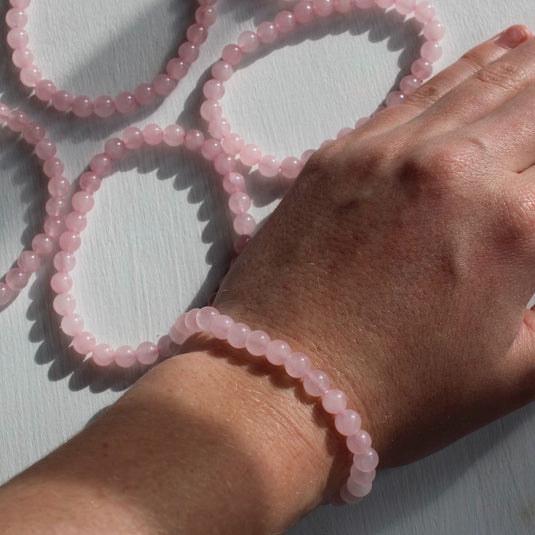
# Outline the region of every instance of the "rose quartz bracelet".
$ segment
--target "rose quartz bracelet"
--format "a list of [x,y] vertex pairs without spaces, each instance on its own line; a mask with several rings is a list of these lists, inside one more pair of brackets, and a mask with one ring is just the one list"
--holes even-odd
[[330,379],[326,373],[318,369],[313,369],[309,357],[303,353],[293,351],[287,343],[278,339],[272,340],[266,332],[259,330],[251,330],[246,324],[237,322],[212,307],[205,307],[200,309],[196,308],[180,316],[171,329],[169,335],[175,344],[182,345],[193,333],[206,332],[220,340],[225,340],[232,348],[245,349],[255,357],[263,357],[274,366],[282,366],[290,377],[300,380],[306,393],[314,398],[320,398],[323,409],[334,417],[334,423],[337,430],[344,438],[347,446],[354,457],[349,477],[340,491],[340,498],[347,503],[354,503],[367,495],[371,490],[379,459],[377,453],[371,446],[371,436],[361,428],[361,418],[357,411],[347,408],[348,397],[343,391],[330,388]]

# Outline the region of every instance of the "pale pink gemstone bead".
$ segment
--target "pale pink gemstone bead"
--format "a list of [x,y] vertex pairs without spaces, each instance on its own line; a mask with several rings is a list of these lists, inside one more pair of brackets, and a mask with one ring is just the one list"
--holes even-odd
[[302,169],[302,165],[300,160],[294,157],[287,157],[281,162],[280,169],[282,175],[286,178],[290,179],[294,179],[298,176]]
[[210,307],[204,307],[197,312],[197,323],[200,329],[204,331],[210,331],[211,323],[215,317],[219,315],[219,313],[216,308]]
[[155,101],[156,95],[155,90],[153,85],[145,82],[140,84],[135,88],[134,92],[134,96],[138,104],[143,105],[148,105]]
[[188,41],[186,41],[180,45],[178,49],[178,56],[182,59],[187,63],[191,65],[193,63],[198,59],[199,53],[199,47],[196,45]]
[[242,163],[247,166],[253,166],[258,164],[262,158],[261,148],[256,145],[252,144],[247,144],[241,149],[239,157]]
[[426,23],[430,21],[434,18],[436,11],[435,7],[431,2],[423,1],[425,2],[420,2],[417,6],[415,10],[415,18],[422,23]]
[[0,103],[0,124],[6,123],[10,119],[11,115],[11,111],[5,104],[1,103]]
[[56,296],[53,301],[53,307],[56,313],[61,316],[65,316],[73,313],[75,309],[76,305],[75,298],[71,294],[65,293],[61,293]]
[[421,50],[421,58],[431,63],[432,63],[438,60],[442,55],[442,48],[438,42],[434,41],[427,41],[422,45]]
[[347,403],[347,398],[346,394],[339,390],[335,389],[331,389],[326,392],[322,397],[322,405],[325,410],[331,414],[338,414],[342,412],[346,409]]
[[408,75],[403,78],[400,82],[400,90],[407,96],[412,94],[422,85],[422,81],[414,76]]
[[175,323],[171,328],[169,332],[169,336],[171,340],[174,344],[179,345],[183,344],[186,339],[187,339],[189,335],[185,332],[185,328],[183,332],[178,330],[177,328],[177,324]]
[[88,117],[93,113],[94,109],[94,105],[92,101],[89,97],[81,95],[77,97],[73,100],[72,107],[72,111],[76,116],[81,118]]
[[218,119],[222,116],[222,110],[221,106],[219,102],[214,100],[208,99],[201,105],[200,112],[202,118],[208,121],[212,121]]
[[433,68],[432,63],[421,58],[420,58],[412,64],[411,71],[417,79],[423,80],[429,78],[433,72]]
[[88,213],[92,209],[94,205],[94,198],[92,193],[85,191],[79,191],[73,195],[71,203],[74,210],[84,214]]
[[[15,66],[21,69],[29,66],[33,64],[34,56],[30,49],[26,48],[21,49],[15,49],[12,54],[12,60]],[[48,100],[52,97],[50,93],[50,97],[46,99],[40,99],[43,100]],[[36,89],[40,82],[36,82]],[[37,89],[35,92],[37,97]]]
[[104,153],[94,155],[89,164],[90,169],[98,175],[98,176],[103,177],[111,173],[112,169],[112,160]]
[[163,140],[163,129],[157,124],[152,123],[145,126],[143,130],[143,139],[147,145],[154,146],[160,144]]
[[248,352],[254,356],[262,356],[266,354],[267,346],[271,339],[267,333],[263,331],[259,330],[254,330],[249,333],[246,340],[246,348]]
[[51,237],[58,237],[63,231],[63,224],[64,222],[62,217],[49,216],[44,220],[43,228],[46,234]]
[[233,347],[237,349],[242,349],[246,347],[248,336],[251,332],[251,330],[246,324],[240,323],[235,323],[229,330],[227,336],[227,340],[229,344]]
[[40,159],[45,160],[55,155],[57,150],[54,142],[49,139],[44,139],[40,140],[37,144],[35,148],[35,153]]
[[185,147],[191,151],[195,151],[201,148],[204,142],[204,135],[200,130],[192,129],[187,131],[185,136],[184,143]]
[[70,92],[63,90],[58,90],[53,93],[51,101],[54,108],[60,111],[66,111],[70,110],[74,97]]
[[179,58],[173,58],[167,63],[166,70],[167,74],[173,78],[174,80],[178,81],[184,78],[187,74],[189,70],[189,64],[183,60]]
[[210,138],[210,139],[205,140],[201,148],[201,153],[204,158],[209,161],[214,160],[217,156],[223,152],[220,142],[214,139]]
[[79,182],[80,188],[84,191],[90,193],[97,192],[101,185],[102,179],[94,173],[90,172],[86,172],[81,175]]
[[126,151],[126,147],[124,141],[118,138],[112,138],[105,141],[104,152],[110,159],[115,160],[121,159],[124,155]]
[[223,60],[216,62],[213,66],[211,71],[213,78],[217,80],[222,82],[226,81],[230,79],[234,71],[232,66],[228,63]]
[[258,164],[258,170],[262,176],[270,178],[276,176],[279,172],[280,168],[280,164],[278,159],[272,155],[264,155]]
[[424,25],[423,31],[425,39],[432,41],[437,41],[441,40],[444,36],[446,31],[444,25],[440,21],[436,20],[432,20]]
[[139,149],[144,144],[144,140],[142,131],[136,127],[128,127],[123,131],[122,138],[125,143],[125,146],[129,149],[134,149],[132,150]]
[[354,0],[355,5],[359,8],[362,9],[368,9],[374,6],[374,0]]
[[315,14],[319,17],[328,17],[333,13],[334,9],[334,4],[333,0],[314,0],[314,8]]
[[372,441],[370,435],[366,431],[361,429],[352,435],[348,436],[346,440],[346,444],[351,453],[358,454],[362,454],[366,452],[371,446]]
[[196,308],[193,308],[186,313],[184,317],[184,324],[188,332],[192,334],[203,330],[200,327],[197,322],[197,315],[200,309]]
[[23,270],[19,268],[13,268],[8,271],[5,276],[5,283],[10,290],[15,291],[20,291],[28,284],[31,273]]
[[416,8],[417,0],[395,0],[395,7],[398,12],[403,15],[408,15],[413,12]]
[[94,347],[92,351],[92,359],[95,364],[99,366],[109,366],[114,360],[115,355],[113,349],[110,345],[106,344],[99,344]]
[[210,6],[201,6],[196,10],[195,14],[195,18],[196,22],[205,26],[210,26],[215,23],[216,17],[216,12],[214,8]]
[[105,118],[110,116],[114,114],[116,110],[115,103],[112,97],[107,95],[103,95],[98,97],[94,102],[94,112],[98,117]]
[[169,358],[177,354],[177,348],[172,340],[169,335],[165,335],[160,337],[157,344],[158,348],[159,355],[164,359]]
[[285,342],[281,340],[276,339],[269,342],[266,348],[266,357],[269,362],[274,365],[283,365],[289,357],[292,352],[290,346]]
[[163,140],[165,144],[169,146],[176,147],[182,145],[184,141],[185,135],[184,129],[180,125],[172,124],[167,126],[164,130]]
[[300,24],[306,24],[312,22],[315,18],[315,12],[314,7],[312,2],[307,0],[300,0],[295,6],[293,11],[296,22]]
[[49,180],[47,188],[51,196],[56,197],[63,197],[68,193],[70,189],[70,185],[67,179],[60,177],[55,177]]
[[72,345],[75,351],[81,355],[86,355],[94,349],[96,345],[96,340],[94,336],[88,332],[82,331],[75,334],[72,341]]
[[351,478],[346,482],[347,488],[351,495],[355,496],[355,498],[362,498],[366,496],[370,493],[372,488],[372,484],[370,483],[365,484],[361,485],[355,482]]
[[80,315],[73,313],[64,316],[61,322],[60,327],[63,332],[69,336],[74,336],[77,332],[81,332],[83,330],[84,322]]
[[279,32],[274,22],[266,21],[260,24],[257,29],[257,33],[259,41],[264,44],[268,44],[273,43],[278,38]]
[[51,253],[54,247],[54,241],[51,237],[44,234],[37,234],[32,240],[32,248],[35,252],[41,256],[47,255]]
[[154,79],[153,83],[154,89],[156,94],[164,97],[169,95],[173,92],[177,85],[177,81],[172,77],[165,74],[158,74]]
[[242,214],[248,211],[251,205],[251,199],[246,193],[242,192],[237,192],[230,195],[228,202],[229,207],[232,213],[237,214]]
[[[68,214],[65,219],[65,224],[66,228],[74,233],[79,233],[85,229],[87,225],[87,221],[86,217],[82,214],[75,211]],[[63,250],[69,252],[65,249],[62,247]]]
[[43,173],[50,178],[62,176],[64,169],[64,165],[62,161],[57,157],[53,156],[44,161],[43,168]]
[[40,124],[35,122],[31,122],[27,124],[23,131],[23,135],[25,140],[29,143],[35,145],[44,138],[45,134],[45,128]]
[[68,204],[65,199],[54,197],[52,197],[46,202],[45,207],[46,213],[51,216],[56,217],[61,216],[67,213],[68,209]]
[[235,156],[239,154],[244,145],[244,139],[239,135],[234,133],[230,133],[223,138],[221,145],[225,153]]
[[389,93],[386,99],[386,103],[387,107],[397,106],[398,105],[402,104],[405,100],[405,95],[400,91],[395,91],[390,93]]
[[260,42],[258,35],[254,32],[250,31],[245,31],[240,34],[238,38],[238,45],[242,52],[247,53],[251,53],[257,50],[259,46]]
[[231,131],[231,127],[229,123],[226,119],[222,118],[221,119],[212,121],[208,127],[209,134],[216,139],[221,139]]
[[250,240],[250,236],[244,235],[240,236],[239,236],[234,240],[233,244],[233,248],[237,255],[241,254],[244,251]]
[[132,93],[128,92],[120,92],[115,98],[115,107],[118,112],[122,114],[128,114],[134,111],[137,107],[137,103],[135,97]]
[[210,325],[210,331],[213,335],[215,337],[222,340],[226,339],[229,331],[232,327],[234,325],[234,321],[230,317],[226,315],[221,314],[215,317],[214,317]]
[[14,110],[8,118],[8,124],[10,129],[14,132],[22,132],[25,127],[28,123],[29,119],[26,113],[20,110]]
[[354,465],[352,465],[350,471],[350,478],[356,483],[360,485],[364,485],[373,482],[376,476],[376,469],[367,472],[363,472]]
[[385,9],[389,8],[394,5],[394,0],[375,0],[375,4],[379,7]]
[[23,28],[27,23],[27,15],[22,9],[12,8],[7,11],[5,18],[6,23],[8,27],[13,28]]
[[309,358],[305,354],[298,352],[292,352],[289,356],[284,363],[285,371],[286,369],[287,374],[294,378],[304,378],[311,368],[311,363]]
[[69,274],[65,272],[58,272],[53,275],[50,280],[50,285],[54,292],[60,294],[68,292],[72,287],[73,282]]
[[276,30],[282,34],[286,34],[291,32],[295,29],[297,24],[294,14],[290,11],[284,10],[286,11],[281,11],[275,16],[274,21]]
[[354,504],[359,502],[363,499],[361,498],[355,497],[355,496],[351,494],[347,487],[347,486],[346,482],[344,484],[340,490],[340,496],[342,500],[345,504]]
[[0,307],[5,306],[12,299],[15,294],[5,283],[1,282],[0,283]]
[[29,66],[22,68],[19,74],[19,78],[24,86],[31,88],[35,87],[36,83],[42,78],[42,74],[40,68],[34,65],[29,65]]
[[214,162],[214,166],[217,172],[222,175],[225,175],[236,170],[236,161],[234,157],[228,154],[222,153],[215,158]]
[[119,367],[123,368],[127,368],[133,366],[137,360],[137,356],[135,350],[132,346],[127,345],[123,345],[116,349],[114,358],[115,362]]
[[334,0],[334,7],[336,11],[336,12],[345,14],[350,12],[353,8],[354,2],[353,0]]
[[243,53],[240,47],[234,44],[229,44],[224,47],[221,56],[224,61],[234,66],[240,63],[243,57]]
[[30,0],[10,0],[10,2],[9,2],[13,8],[17,8],[18,9],[23,10],[29,6],[30,2]]
[[225,92],[224,84],[219,81],[214,79],[210,79],[204,84],[203,89],[203,93],[206,98],[210,100],[218,100],[224,96]]
[[254,217],[247,213],[236,215],[233,222],[233,227],[237,235],[252,235],[256,227],[256,222]]
[[137,347],[136,352],[138,362],[143,365],[152,365],[158,360],[159,354],[157,346],[153,343],[149,342],[143,342]]
[[346,437],[357,433],[361,426],[361,418],[359,414],[355,411],[350,409],[345,409],[344,411],[336,415],[335,420],[335,426],[338,432]]
[[224,189],[227,193],[231,194],[245,190],[245,181],[244,177],[240,173],[234,172],[230,172],[224,176],[222,183]]
[[38,254],[31,250],[22,251],[17,260],[17,263],[20,269],[24,272],[32,273],[38,270],[41,264],[41,259]]
[[29,40],[28,33],[22,28],[13,28],[8,31],[7,36],[7,42],[10,47],[14,49],[20,49],[25,48],[28,44]]
[[54,267],[58,271],[62,271],[69,272],[73,270],[76,264],[76,260],[74,254],[63,251],[59,251],[54,255],[53,262]]
[[318,369],[314,369],[309,371],[303,378],[303,386],[306,393],[313,397],[319,397],[329,390],[330,386],[330,379],[326,373]]
[[354,457],[353,463],[356,468],[363,472],[369,472],[373,470],[378,466],[379,458],[377,452],[372,448],[370,448],[364,453],[355,454]]
[[208,36],[208,31],[206,27],[199,24],[192,24],[188,29],[186,35],[187,39],[191,42],[197,45],[200,45],[206,41]]

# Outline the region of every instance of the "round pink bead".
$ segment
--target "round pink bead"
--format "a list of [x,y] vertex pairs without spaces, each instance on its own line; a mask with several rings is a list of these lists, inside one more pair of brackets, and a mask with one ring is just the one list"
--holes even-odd
[[242,52],[247,53],[251,53],[257,50],[259,46],[259,39],[258,35],[254,32],[250,31],[245,31],[240,34],[238,38],[238,45]]
[[8,271],[5,276],[5,283],[10,290],[15,291],[19,291],[23,289],[28,283],[31,273],[18,268],[13,268]]
[[60,326],[62,331],[69,336],[74,336],[77,332],[81,332],[83,330],[84,322],[82,318],[78,314],[72,313],[64,316],[61,322]]
[[50,216],[45,219],[43,227],[46,234],[51,237],[56,237],[60,235],[64,229],[63,230],[63,226],[64,220],[60,217]]
[[164,129],[163,140],[168,146],[176,147],[182,145],[184,141],[185,135],[184,129],[178,125],[173,124],[169,125]]
[[233,227],[237,235],[252,235],[256,227],[256,222],[254,217],[247,213],[236,215],[233,222]]
[[442,48],[438,42],[434,41],[427,41],[422,45],[421,50],[421,58],[431,63],[432,63],[438,60],[442,55]]
[[126,151],[126,147],[124,141],[118,138],[111,138],[106,141],[105,146],[105,153],[107,157],[113,160],[117,160],[122,158]]
[[[15,66],[21,69],[29,66],[33,64],[33,54],[30,49],[26,48],[20,49],[15,49],[12,54],[12,60]],[[36,96],[42,100],[51,100],[52,92],[48,98],[42,99],[40,97],[37,93],[37,86],[40,84],[37,81],[35,90]]]
[[99,344],[94,347],[92,351],[92,359],[95,364],[99,366],[108,366],[114,361],[115,355],[113,349],[110,345],[106,344]]
[[233,66],[239,64],[242,59],[243,55],[242,51],[238,45],[230,44],[225,46],[222,52],[221,56],[223,60]]
[[279,32],[276,27],[275,23],[269,21],[265,21],[258,26],[257,31],[258,38],[261,43],[266,44],[273,43],[278,38]]
[[7,36],[7,42],[10,47],[14,49],[21,49],[26,47],[29,41],[28,33],[22,28],[13,28],[8,31]]
[[1,103],[0,104],[0,123],[3,123],[8,122],[11,116],[11,111],[5,104]]
[[228,63],[221,60],[214,64],[211,71],[213,78],[219,81],[223,82],[229,80],[234,72],[232,66]]
[[414,76],[409,75],[401,79],[400,86],[400,90],[407,96],[412,94],[422,85],[422,81]]
[[300,0],[295,6],[293,11],[295,18],[296,22],[300,24],[306,24],[312,22],[315,18],[315,11],[312,2],[307,0]]
[[56,197],[63,197],[69,192],[70,188],[70,184],[65,178],[61,177],[54,177],[49,180],[47,188],[51,196]]
[[424,25],[423,31],[424,37],[428,40],[435,41],[439,41],[444,37],[445,33],[445,28],[443,24],[437,20],[432,20]]
[[10,0],[10,2],[9,2],[13,8],[17,8],[18,9],[23,10],[29,6],[30,2],[30,0]]
[[14,295],[14,292],[4,283],[0,282],[0,307],[6,305],[11,300]]
[[347,409],[342,412],[336,415],[335,420],[335,426],[339,433],[345,436],[349,436],[357,433],[360,428],[361,424],[361,417],[355,410]]
[[[66,228],[74,233],[78,233],[82,231],[86,228],[87,224],[87,220],[85,216],[78,212],[71,212],[66,216],[65,220],[65,224]],[[62,247],[63,250],[66,251],[66,249]]]
[[188,332],[194,334],[192,333],[200,332],[201,330],[197,322],[197,315],[200,309],[196,308],[193,308],[186,313],[184,317],[184,324]]
[[11,28],[23,28],[27,23],[27,15],[22,9],[12,8],[7,11],[5,18],[7,26]]
[[75,351],[81,355],[86,355],[94,349],[96,345],[96,339],[92,334],[88,332],[82,331],[75,334],[73,338],[72,345]]
[[236,172],[232,172],[225,175],[222,182],[223,187],[226,192],[230,194],[243,191],[245,190],[245,181],[244,176]]
[[156,124],[152,123],[145,126],[143,130],[143,139],[147,145],[154,146],[160,144],[163,140],[163,131],[161,127]]
[[259,330],[254,330],[249,333],[246,340],[246,350],[254,356],[260,356],[264,355],[267,349],[267,345],[271,340],[268,334],[263,331]]
[[222,113],[222,109],[219,101],[207,99],[201,106],[200,113],[204,120],[210,121],[221,118]]
[[224,96],[225,92],[224,84],[219,81],[214,79],[210,79],[204,84],[203,89],[203,93],[206,98],[210,100],[218,100]]
[[58,90],[53,93],[51,101],[53,106],[59,111],[66,111],[70,110],[74,97],[72,94],[64,90]]
[[54,247],[54,243],[53,239],[45,234],[37,234],[32,240],[32,248],[35,252],[41,256],[47,255],[51,253]]
[[98,175],[98,176],[103,177],[111,173],[112,169],[112,161],[106,154],[102,153],[100,154],[96,154],[91,160],[89,165],[90,169]]
[[351,12],[351,11],[353,7],[353,0],[334,0],[334,7],[336,11],[336,12],[345,14]]
[[117,348],[114,359],[116,363],[119,367],[126,368],[131,366],[135,364],[137,357],[135,350],[132,346],[124,345]]
[[355,496],[355,498],[362,498],[368,495],[373,487],[371,483],[361,485],[355,482],[351,478],[346,482],[347,488],[351,495]]
[[86,191],[84,192],[92,193],[96,192],[100,188],[102,180],[94,173],[90,172],[86,172],[81,175],[79,183],[81,190]]
[[230,210],[235,214],[242,214],[248,211],[251,205],[251,199],[246,193],[242,192],[237,192],[230,195],[228,203]]
[[92,193],[85,191],[79,191],[73,195],[71,203],[74,210],[84,214],[88,213],[92,209],[94,205],[94,199]]
[[168,63],[166,67],[166,71],[168,75],[172,77],[174,80],[178,81],[184,78],[188,72],[189,68],[189,64],[183,60],[179,58],[172,58]]
[[264,155],[258,164],[258,170],[262,176],[270,178],[276,176],[279,172],[280,168],[280,164],[278,159],[272,155]]
[[29,122],[25,127],[23,131],[24,139],[29,143],[35,145],[44,138],[45,134],[45,129],[41,124],[34,122]]
[[63,175],[64,169],[64,165],[62,161],[57,157],[53,156],[44,161],[43,167],[43,171],[48,178],[59,177]]
[[213,320],[219,313],[216,308],[210,307],[204,307],[197,312],[197,323],[200,329],[204,331],[210,331],[211,323]]
[[422,23],[426,23],[430,21],[434,18],[436,11],[435,6],[429,2],[425,1],[420,3],[416,6],[415,13],[415,18]]
[[177,85],[176,80],[170,76],[166,74],[158,74],[153,81],[154,89],[157,95],[162,96],[167,96],[171,94]]
[[328,17],[333,13],[334,9],[334,5],[333,0],[314,0],[314,11],[318,17]]
[[229,330],[230,330],[234,323],[234,322],[230,317],[226,315],[221,314],[213,318],[210,326],[210,330],[214,337],[223,340],[227,338]]
[[234,157],[230,155],[222,153],[215,158],[214,162],[214,166],[217,172],[222,175],[225,175],[236,170],[236,161]]
[[306,392],[311,396],[315,397],[319,397],[329,390],[330,386],[330,379],[326,373],[320,370],[314,369],[316,370],[310,370],[303,378],[303,386]]
[[68,202],[64,199],[55,197],[51,197],[45,204],[45,209],[48,215],[56,217],[64,215],[68,210]]
[[186,35],[187,39],[194,44],[199,45],[206,41],[208,36],[208,32],[207,28],[199,24],[192,24],[188,29]]
[[395,7],[398,12],[403,15],[408,15],[413,12],[416,8],[417,0],[395,0]]
[[111,96],[103,95],[98,97],[94,102],[94,112],[98,117],[105,118],[110,116],[114,114],[116,110],[115,104],[113,99]]
[[400,91],[395,91],[390,93],[389,93],[386,99],[386,103],[387,107],[397,106],[398,105],[402,104],[405,100],[405,95]]
[[230,133],[231,127],[229,123],[226,119],[222,118],[221,119],[210,122],[208,129],[210,135],[216,139],[222,139],[226,134]]
[[354,466],[358,469],[363,472],[369,472],[373,470],[377,467],[379,460],[378,454],[373,448],[369,448],[365,453],[355,454],[353,462]]
[[305,354],[298,352],[293,352],[289,356],[284,363],[285,370],[291,377],[296,378],[301,378],[305,377],[310,370],[311,366],[310,360]]
[[53,307],[55,311],[58,315],[65,316],[73,313],[75,309],[76,305],[75,298],[71,294],[65,293],[61,293],[56,296],[53,301]]
[[143,133],[139,128],[135,127],[128,127],[123,131],[122,138],[125,143],[125,146],[129,149],[139,149],[144,143]]
[[379,7],[386,9],[394,5],[394,0],[375,0],[375,4]]
[[250,240],[250,236],[244,235],[240,236],[239,236],[234,240],[233,245],[233,249],[237,255],[241,254],[244,251]]
[[158,349],[156,345],[150,342],[143,342],[137,347],[136,352],[138,362],[144,365],[149,365],[154,364],[158,360],[159,354]]
[[115,98],[115,107],[119,113],[123,114],[127,114],[133,112],[137,107],[137,103],[135,97],[132,93],[128,92],[120,92]]
[[20,110],[14,110],[8,118],[8,124],[10,129],[14,132],[22,132],[28,123],[29,119],[26,113]]
[[282,34],[286,34],[291,32],[295,29],[296,25],[296,20],[294,14],[291,12],[286,10],[284,11],[280,11],[275,17],[274,22],[276,30]]
[[175,322],[170,331],[169,334],[174,343],[180,345],[191,335],[185,324],[185,314],[182,314]]
[[261,149],[257,145],[251,144],[247,144],[241,149],[240,154],[240,160],[244,165],[249,166],[253,166],[258,164],[262,158]]
[[373,482],[376,476],[376,469],[367,472],[363,472],[354,465],[352,465],[350,472],[350,479],[357,484],[362,485],[368,484]]
[[178,56],[182,59],[187,63],[190,64],[194,63],[198,59],[199,53],[199,47],[191,42],[186,41],[179,46],[178,51]]
[[31,88],[35,87],[36,83],[42,78],[42,74],[40,68],[34,65],[30,65],[21,69],[19,76],[22,83],[24,85]]
[[300,160],[294,157],[287,157],[281,162],[280,169],[282,175],[286,178],[291,179],[295,179],[299,174],[302,168],[302,164],[301,164]]
[[370,435],[366,431],[361,429],[352,435],[348,436],[346,440],[346,444],[348,448],[352,453],[357,454],[361,454],[366,452],[371,446],[372,441]]
[[246,347],[248,336],[251,332],[251,330],[246,324],[240,323],[235,323],[229,330],[227,336],[227,340],[229,344],[233,347],[238,349],[242,349]]
[[45,160],[55,155],[57,151],[55,143],[50,140],[45,138],[38,142],[35,148],[35,153],[40,159]]
[[18,258],[17,263],[19,267],[23,272],[32,273],[38,270],[41,264],[41,260],[38,254],[31,250],[22,251]]
[[224,137],[221,143],[222,148],[226,153],[234,156],[239,154],[241,150],[244,145],[244,141],[242,137],[237,134],[231,133]]
[[290,346],[285,342],[281,340],[276,339],[269,342],[266,348],[266,357],[268,361],[272,364],[277,365],[283,365],[289,357],[292,352]]
[[346,409],[347,403],[347,397],[342,391],[335,389],[331,389],[326,392],[322,397],[322,406],[328,413],[333,414],[338,414],[342,412]]
[[141,105],[148,105],[155,101],[156,95],[153,85],[148,83],[141,83],[135,88],[134,92],[134,96],[137,103]]
[[73,270],[76,264],[76,260],[74,254],[64,251],[60,251],[54,255],[53,262],[54,267],[58,271],[62,271],[69,272]]
[[433,67],[431,63],[421,58],[413,62],[411,69],[413,75],[417,78],[421,80],[427,79],[431,76],[433,72]]
[[204,142],[204,135],[201,131],[194,129],[190,129],[192,130],[188,130],[185,136],[184,144],[188,150],[194,151],[199,150],[202,146]]
[[68,292],[72,287],[72,280],[69,274],[65,272],[59,272],[52,275],[50,283],[51,287],[56,293],[60,294]]
[[347,487],[347,484],[344,484],[342,488],[340,490],[340,496],[343,502],[347,504],[354,504],[359,502],[363,499],[361,498],[355,497],[355,496],[351,494]]
[[172,340],[169,335],[165,335],[160,337],[158,341],[158,349],[159,355],[163,358],[169,358],[177,354],[177,348]]
[[216,17],[216,12],[214,8],[208,5],[202,6],[197,9],[195,13],[195,18],[196,22],[205,26],[210,26],[215,23]]
[[72,112],[78,117],[84,118],[89,116],[93,113],[94,107],[92,100],[86,96],[78,96],[73,100],[72,107]]
[[205,140],[201,148],[201,153],[203,157],[207,160],[211,161],[215,159],[218,155],[222,153],[223,150],[220,143],[217,140],[209,138],[211,139]]

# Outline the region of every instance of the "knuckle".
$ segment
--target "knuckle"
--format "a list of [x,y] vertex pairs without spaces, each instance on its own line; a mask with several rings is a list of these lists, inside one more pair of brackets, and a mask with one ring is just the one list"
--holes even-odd
[[423,85],[410,95],[405,98],[405,105],[410,105],[420,109],[426,109],[439,100],[443,93],[440,87],[439,88],[433,79]]
[[525,245],[527,241],[533,242],[535,235],[535,190],[530,187],[517,187],[513,188],[509,188],[501,203],[500,217],[498,223],[499,227],[503,229],[507,243],[510,245],[518,244]]
[[500,61],[491,64],[476,72],[474,78],[479,82],[485,85],[491,85],[505,90],[520,89],[526,85],[528,77],[526,71],[519,65],[506,61]]

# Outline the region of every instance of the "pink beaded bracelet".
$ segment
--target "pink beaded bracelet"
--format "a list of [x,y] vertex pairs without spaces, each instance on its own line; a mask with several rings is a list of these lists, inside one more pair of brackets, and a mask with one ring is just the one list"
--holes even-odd
[[213,307],[205,307],[200,309],[196,308],[179,316],[168,334],[175,344],[182,345],[193,333],[206,332],[218,339],[226,341],[232,348],[245,349],[253,356],[266,358],[269,363],[276,366],[282,366],[290,377],[300,380],[307,394],[315,398],[320,398],[323,409],[334,417],[334,423],[337,431],[345,439],[347,447],[354,457],[349,476],[340,491],[340,498],[347,503],[354,503],[366,496],[371,490],[379,460],[377,452],[371,447],[371,436],[361,428],[361,418],[357,411],[347,408],[348,397],[344,392],[330,387],[330,379],[326,373],[318,369],[313,369],[309,357],[303,353],[293,351],[287,343],[278,339],[272,340],[266,332],[259,330],[252,330],[246,324],[236,322],[227,315],[222,314]]

